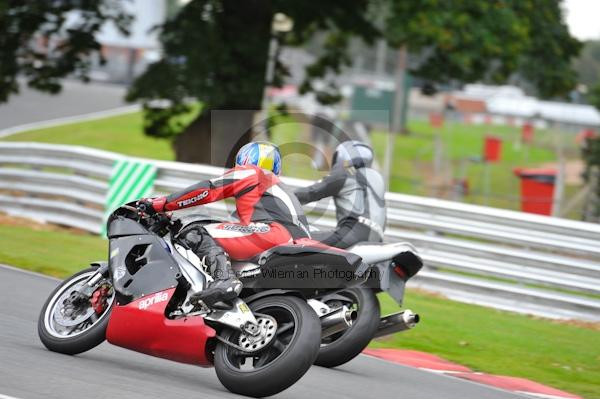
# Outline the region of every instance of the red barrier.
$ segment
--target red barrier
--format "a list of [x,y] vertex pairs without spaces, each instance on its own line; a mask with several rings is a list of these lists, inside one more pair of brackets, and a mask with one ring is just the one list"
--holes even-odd
[[527,169],[515,168],[514,172],[521,180],[521,207],[522,211],[532,213],[544,215],[551,215],[552,211],[555,181],[557,173],[555,169]]
[[525,143],[529,144],[533,142],[534,134],[534,128],[532,124],[528,122],[526,122],[522,127],[522,131],[521,140],[524,144]]
[[585,129],[584,129],[579,133],[577,134],[576,138],[576,142],[578,145],[582,145],[587,139],[596,138],[598,134],[593,129],[589,128]]
[[431,126],[437,129],[438,129],[442,128],[444,120],[443,116],[441,113],[435,112],[431,112],[429,115],[429,121]]
[[483,159],[487,162],[496,162],[500,161],[501,157],[502,145],[502,141],[500,138],[492,136],[485,136]]

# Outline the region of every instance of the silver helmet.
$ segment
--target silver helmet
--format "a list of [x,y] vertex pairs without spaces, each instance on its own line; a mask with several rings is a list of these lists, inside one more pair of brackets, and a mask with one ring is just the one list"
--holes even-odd
[[338,145],[334,153],[332,160],[332,167],[339,165],[337,164],[348,166],[353,166],[357,168],[364,167],[370,167],[372,164],[374,156],[372,148],[364,142],[354,140],[344,142]]

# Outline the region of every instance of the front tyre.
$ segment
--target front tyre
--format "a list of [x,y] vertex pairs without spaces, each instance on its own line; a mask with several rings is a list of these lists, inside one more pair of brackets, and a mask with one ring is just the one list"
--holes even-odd
[[114,298],[114,290],[109,281],[104,279],[99,282],[90,300],[84,300],[72,301],[72,294],[96,273],[96,268],[87,268],[75,274],[64,281],[52,292],[43,306],[38,319],[38,334],[42,343],[51,351],[72,355],[87,351],[97,346],[104,341],[107,327]]
[[358,316],[351,326],[346,330],[330,337],[324,338],[317,358],[314,364],[324,367],[335,367],[344,364],[360,354],[365,347],[369,344],[378,328],[380,320],[380,309],[378,300],[373,291],[363,287],[346,290],[335,295],[335,299],[331,300],[323,299],[329,307],[336,308],[345,305],[349,308],[357,310]]
[[[273,395],[287,389],[302,377],[312,365],[318,353],[321,337],[320,323],[316,314],[305,301],[293,296],[275,296],[260,299],[249,304],[257,318],[274,319],[277,325],[274,338],[261,350],[251,353],[242,352],[224,343],[219,343],[216,348],[214,362],[216,373],[220,381],[229,391],[246,396],[261,397]],[[229,341],[243,344],[247,340],[237,331],[230,331],[221,336]]]

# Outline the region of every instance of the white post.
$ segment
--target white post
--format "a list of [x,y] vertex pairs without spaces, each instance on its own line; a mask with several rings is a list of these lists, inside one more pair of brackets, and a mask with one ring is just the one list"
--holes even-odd
[[264,84],[261,108],[261,118],[260,123],[262,128],[260,134],[265,134],[267,138],[271,137],[268,131],[268,110],[269,102],[268,91],[273,80],[278,42],[274,32],[272,32],[269,48],[268,58]]
[[385,76],[386,58],[387,43],[384,39],[380,39],[377,43],[376,54],[376,60],[375,71],[378,76]]
[[566,174],[566,162],[564,152],[563,139],[563,135],[561,131],[558,131],[557,136],[557,140],[556,144],[557,148],[558,164],[558,168],[555,181],[553,196],[552,212],[552,216],[560,217],[561,211],[562,202],[564,193],[564,189]]
[[402,46],[398,51],[398,57],[395,75],[395,94],[394,99],[391,130],[388,135],[388,143],[386,149],[386,153],[384,161],[384,179],[386,183],[386,187],[389,191],[391,179],[391,171],[392,159],[394,151],[396,134],[399,133],[404,125],[403,117],[404,115],[403,110],[405,106],[404,101],[405,81],[407,58],[407,51],[406,46]]
[[490,162],[486,161],[484,161],[484,195],[485,199],[484,200],[484,204],[489,207],[489,200],[491,189],[491,175],[490,177],[491,170],[490,172],[491,165],[490,167]]
[[268,90],[273,81],[274,76],[278,43],[277,35],[280,33],[288,32],[293,29],[293,20],[281,13],[276,13],[273,18],[272,25],[267,64],[261,107],[261,119],[262,133],[269,137],[268,126],[268,109],[269,103]]

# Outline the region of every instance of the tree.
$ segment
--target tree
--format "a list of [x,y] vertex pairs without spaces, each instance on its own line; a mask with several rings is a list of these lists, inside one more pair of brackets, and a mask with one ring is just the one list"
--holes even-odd
[[[145,127],[148,134],[160,137],[174,137],[178,161],[207,162],[222,165],[231,160],[231,154],[251,137],[252,112],[210,120],[212,110],[258,110],[261,104],[273,14],[282,12],[294,20],[294,29],[286,40],[287,44],[301,44],[318,34],[325,37],[323,49],[316,62],[307,68],[307,80],[300,86],[303,92],[314,90],[313,79],[337,73],[350,61],[347,51],[349,39],[357,36],[370,42],[378,37],[384,36],[393,47],[407,46],[412,55],[411,72],[415,75],[435,82],[456,81],[468,82],[479,81],[502,82],[515,75],[525,78],[545,97],[561,95],[569,91],[575,83],[575,76],[570,67],[571,58],[579,51],[580,43],[570,36],[563,20],[559,0],[520,0],[462,1],[425,0],[415,1],[369,0],[327,1],[320,2],[273,0],[192,0],[162,27],[161,39],[164,46],[164,58],[152,66],[134,84],[127,97],[131,100],[142,100],[145,104]],[[179,118],[190,110],[189,98],[198,99],[203,105],[202,112],[188,125]],[[330,84],[316,94],[322,103],[332,103],[339,99],[335,84]],[[274,84],[280,83],[286,72],[285,64],[278,61]]]
[[[293,19],[294,27],[286,39],[287,43],[300,44],[317,33],[325,35],[325,43],[322,55],[307,70],[308,79],[302,86],[303,91],[315,90],[310,80],[337,71],[342,65],[350,62],[344,51],[349,38],[355,36],[370,40],[379,33],[367,18],[369,2],[365,0],[347,0],[343,2],[325,1],[316,3],[308,0],[298,1],[272,0],[194,0],[187,4],[161,28],[161,39],[164,49],[164,58],[153,65],[133,84],[128,96],[128,100],[142,100],[144,104],[146,134],[159,137],[175,137],[176,158],[181,161],[210,163],[218,165],[228,164],[236,150],[250,139],[254,111],[260,109],[265,81],[265,71],[267,64],[272,20],[275,13],[283,13]],[[189,98],[201,101],[203,111],[188,125],[181,123],[180,116],[190,111]],[[318,98],[324,102],[337,100],[334,84],[332,84],[317,92]],[[277,62],[274,84],[279,84],[286,73],[285,64]],[[241,111],[234,114],[214,114],[214,110]]]
[[588,101],[589,101],[591,105],[595,106],[599,111],[600,109],[600,80],[599,80],[596,85],[591,88],[588,94]]
[[124,34],[130,18],[125,14],[119,1],[115,0],[63,0],[59,1],[37,0],[1,0],[0,8],[0,103],[8,101],[10,96],[19,92],[19,77],[23,77],[30,87],[44,92],[57,93],[61,90],[60,79],[71,74],[86,81],[90,62],[90,55],[99,50],[100,45],[95,38],[104,22],[112,21]]
[[580,56],[573,63],[575,69],[579,76],[579,80],[587,89],[587,94],[586,98],[589,103],[600,110],[600,41],[586,41]]
[[593,41],[586,41],[584,44],[580,54],[573,62],[573,66],[579,77],[579,82],[585,85],[589,89],[593,88],[595,85],[600,84],[600,40]]
[[[456,81],[466,82],[479,81],[502,82],[517,75],[527,80],[545,97],[564,94],[573,86],[575,76],[570,67],[570,60],[579,50],[579,43],[569,35],[561,13],[559,0],[510,0],[464,1],[426,0],[413,1],[381,0],[312,1],[306,0],[191,0],[160,28],[164,56],[135,81],[128,94],[128,99],[143,101],[146,133],[153,136],[174,138],[178,160],[224,165],[238,147],[250,139],[253,112],[261,107],[273,16],[277,13],[287,14],[294,22],[293,31],[278,40],[288,45],[300,45],[316,37],[321,38],[322,48],[314,63],[306,67],[306,79],[300,88],[302,92],[313,91],[321,103],[332,103],[340,99],[333,77],[352,61],[347,52],[350,39],[357,37],[369,43],[383,36],[394,47],[406,46],[411,54],[410,70],[415,75],[435,82]],[[121,0],[33,0],[29,1],[4,0],[0,5],[0,101],[5,101],[20,88],[17,76],[24,76],[29,86],[49,92],[58,92],[61,77],[73,75],[86,79],[90,55],[101,47],[95,38],[103,23],[110,21],[125,29],[128,19],[120,6]],[[280,84],[287,73],[285,61],[276,63],[274,85]],[[217,110],[249,110],[241,113],[211,118],[211,112]],[[203,110],[190,121],[190,112],[195,103],[200,102]],[[321,77],[326,85],[314,86],[313,81]],[[67,18],[75,11],[79,17],[74,19]]]
[[584,215],[585,220],[598,222],[600,219],[600,138],[596,135],[591,137],[586,138],[585,144],[582,148],[582,155],[585,165],[583,176],[590,190],[588,194],[587,202],[585,206]]
[[393,1],[386,23],[385,35],[390,43],[397,47],[406,45],[413,56],[411,71],[413,75],[436,82],[458,81],[463,82],[483,81],[496,83],[505,82],[508,78],[517,74],[524,78],[537,89],[540,96],[549,97],[566,94],[575,84],[575,74],[570,65],[571,60],[580,51],[580,43],[570,35],[563,19],[559,0],[509,0],[475,1],[420,0],[416,1]]

